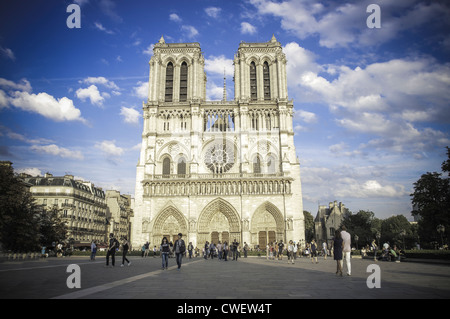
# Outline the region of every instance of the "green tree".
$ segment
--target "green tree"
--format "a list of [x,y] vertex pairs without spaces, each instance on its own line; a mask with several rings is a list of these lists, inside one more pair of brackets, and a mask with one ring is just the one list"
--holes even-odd
[[56,243],[65,241],[67,237],[67,227],[66,223],[62,220],[61,215],[61,209],[59,209],[55,206],[54,206],[47,210],[45,209],[38,214],[39,233],[40,237],[39,240],[41,245],[49,246],[53,243]]
[[13,168],[9,165],[0,165],[0,241],[2,245],[2,249],[17,252],[24,252],[33,251],[39,249],[39,235],[38,212],[38,208],[29,191],[22,181],[14,175]]
[[314,219],[311,213],[307,211],[303,211],[304,215],[305,227],[305,239],[307,242],[311,241],[314,237],[314,232],[315,234],[314,227]]
[[[421,245],[424,247],[431,247],[433,242],[440,242],[440,236],[436,229],[438,225],[443,225],[445,228],[444,238],[447,238],[450,231],[450,195],[449,178],[443,178],[441,173],[433,172],[428,172],[422,175],[420,179],[414,184],[414,193],[411,194],[413,208],[412,215],[418,217],[419,233]],[[447,153],[448,159],[442,163],[442,171],[449,174],[450,162],[450,150],[447,146]]]
[[356,238],[358,238],[358,247],[361,247],[371,243],[372,239],[375,239],[375,234],[377,230],[379,222],[372,211],[367,211],[361,210],[355,214],[351,214],[342,221],[342,225],[345,225],[349,233],[352,234],[352,241],[356,246]]
[[391,246],[395,244],[396,245],[401,248],[405,246],[409,248],[412,244],[405,245],[406,242],[410,243],[413,236],[411,225],[405,216],[401,215],[395,215],[397,216],[392,216],[382,221],[381,232],[381,242],[389,242]]

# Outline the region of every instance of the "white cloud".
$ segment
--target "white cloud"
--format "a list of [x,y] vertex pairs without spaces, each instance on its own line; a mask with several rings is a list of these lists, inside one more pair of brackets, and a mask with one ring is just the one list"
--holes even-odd
[[139,97],[145,99],[149,98],[148,97],[149,91],[149,83],[147,82],[140,81],[136,83],[138,86],[133,88],[134,94]]
[[8,107],[8,103],[9,105],[7,94],[2,90],[0,90],[0,109],[3,108],[4,108]]
[[344,178],[339,181],[335,191],[335,195],[339,197],[348,198],[390,198],[396,198],[401,197],[407,194],[407,193],[402,185],[384,185],[380,184],[377,180],[367,180],[361,183],[351,178]]
[[87,99],[89,99],[93,105],[94,104],[100,106],[104,103],[104,98],[100,93],[96,85],[92,85],[87,88],[83,89],[81,88],[76,91],[76,96],[83,101]]
[[186,34],[189,38],[193,38],[197,36],[198,35],[198,31],[195,27],[188,25],[183,25],[181,28]]
[[420,27],[431,21],[442,21],[442,30],[449,26],[450,10],[442,3],[424,3],[417,1],[397,1],[384,3],[382,9],[381,28],[376,30],[367,28],[366,19],[369,15],[366,11],[367,6],[374,2],[370,0],[349,0],[345,2],[329,2],[325,5],[311,1],[288,0],[279,2],[267,0],[249,0],[254,5],[260,15],[270,15],[281,19],[281,27],[302,39],[313,36],[319,36],[320,45],[328,48],[345,47],[352,45],[372,46],[381,44],[396,38],[400,32]]
[[110,30],[105,28],[101,23],[97,22],[94,23],[94,24],[97,29],[102,31],[108,34],[114,34],[114,32]]
[[123,117],[125,122],[127,123],[136,124],[139,122],[140,114],[138,111],[133,108],[121,107],[121,111],[120,113]]
[[302,110],[294,110],[294,120],[298,119],[306,123],[313,123],[317,122],[317,117],[315,113],[310,112]]
[[182,20],[177,14],[173,13],[169,15],[169,19],[172,21],[177,22],[182,22]]
[[15,169],[15,173],[16,172],[20,174],[20,173],[24,173],[30,175],[34,177],[41,176],[43,176],[42,171],[38,168],[17,168],[19,169]]
[[9,100],[12,105],[26,111],[34,112],[56,121],[67,121],[78,120],[84,122],[86,121],[81,116],[81,111],[74,106],[73,101],[65,97],[58,99],[56,99],[52,96],[44,92],[36,94],[32,94],[25,92],[16,91]]
[[11,49],[7,48],[0,47],[0,54],[13,61],[15,61],[16,58],[13,51]]
[[215,7],[209,7],[204,9],[207,15],[213,18],[217,19],[221,11],[221,8]]
[[64,158],[71,158],[81,160],[84,158],[81,152],[79,151],[73,151],[66,148],[60,147],[54,144],[50,144],[52,145],[35,145],[31,146],[31,150],[41,153],[43,153],[61,157]]
[[233,76],[234,74],[234,68],[233,61],[232,59],[228,59],[223,55],[216,57],[215,56],[211,56],[207,59],[205,59],[205,71],[208,72],[219,75],[224,75],[224,70],[226,76]]
[[114,82],[109,80],[104,77],[88,77],[80,81],[79,82],[79,83],[94,84],[99,84],[111,89],[117,90],[121,90],[120,89]]
[[143,52],[145,54],[151,56],[153,56],[153,52],[154,44],[150,44]]
[[95,144],[95,147],[99,149],[105,153],[106,155],[113,156],[120,156],[124,153],[124,149],[115,145],[115,141],[114,140],[110,141],[105,140],[103,141]]
[[247,22],[242,22],[241,25],[241,33],[244,34],[252,34],[256,33],[256,27]]
[[8,90],[18,90],[27,92],[31,92],[32,90],[31,86],[29,81],[25,79],[21,79],[19,83],[16,83],[12,81],[4,79],[5,78],[0,78],[0,87],[1,87]]

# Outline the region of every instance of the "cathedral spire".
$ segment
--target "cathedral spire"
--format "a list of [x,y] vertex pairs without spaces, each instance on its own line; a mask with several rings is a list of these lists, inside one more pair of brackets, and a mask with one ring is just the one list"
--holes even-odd
[[226,91],[226,80],[225,71],[225,67],[224,69],[224,76],[223,91],[223,101],[226,101],[227,100]]

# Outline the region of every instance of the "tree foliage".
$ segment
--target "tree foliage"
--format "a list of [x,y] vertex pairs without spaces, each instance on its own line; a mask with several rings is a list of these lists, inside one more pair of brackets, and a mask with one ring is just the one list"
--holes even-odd
[[30,193],[21,180],[16,177],[11,166],[0,165],[0,241],[4,250],[8,250],[16,252],[24,252],[38,249],[39,242],[38,209],[38,208]]
[[[432,242],[440,241],[440,236],[436,230],[438,225],[443,225],[445,228],[444,238],[448,238],[450,230],[450,190],[448,177],[442,177],[443,173],[433,172],[428,172],[422,175],[420,179],[414,183],[414,193],[411,194],[413,207],[412,215],[418,217],[420,241],[423,247]],[[442,163],[442,171],[449,176],[450,172],[450,150],[447,146],[447,153],[448,159]]]
[[49,246],[54,242],[59,242],[65,240],[67,233],[67,227],[61,217],[57,208],[53,207],[47,210],[37,205],[30,192],[22,180],[15,175],[12,167],[7,165],[0,165],[0,242],[3,250],[15,252],[27,252],[40,250],[41,245]]
[[304,215],[305,229],[305,240],[309,242],[313,237],[314,239],[314,219],[312,215],[312,214],[307,211],[303,211]]

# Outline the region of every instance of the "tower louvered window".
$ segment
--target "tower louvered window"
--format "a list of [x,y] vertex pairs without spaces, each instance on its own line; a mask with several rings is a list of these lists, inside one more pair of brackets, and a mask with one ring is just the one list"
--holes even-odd
[[269,100],[271,99],[270,92],[270,79],[269,66],[267,62],[264,62],[263,67],[263,73],[264,91],[264,100]]
[[256,70],[256,66],[254,62],[251,62],[250,67],[250,88],[251,100],[257,100],[257,85]]
[[184,62],[181,64],[180,75],[180,95],[179,100],[180,102],[184,102],[187,101],[187,84],[188,72],[188,68],[186,62]]
[[169,62],[166,68],[166,74],[165,93],[165,102],[172,102],[173,88],[173,77],[174,71],[173,64],[170,62]]

